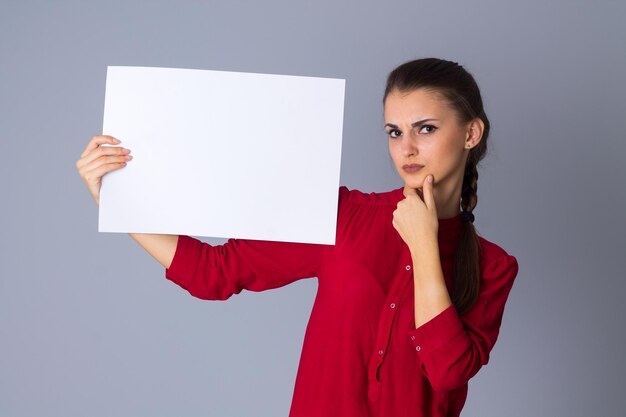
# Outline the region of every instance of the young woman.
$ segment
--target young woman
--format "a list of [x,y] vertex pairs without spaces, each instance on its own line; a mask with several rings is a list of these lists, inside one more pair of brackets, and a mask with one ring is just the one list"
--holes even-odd
[[[382,193],[365,193],[340,187],[336,242],[335,246],[236,239],[215,247],[188,236],[134,234],[130,235],[165,267],[165,276],[201,299],[225,299],[244,290],[259,291],[282,286],[301,278],[318,276],[319,288],[306,331],[290,416],[458,416],[466,400],[468,381],[487,362],[498,335],[505,303],[518,271],[517,260],[498,246],[476,235],[473,212],[477,202],[477,165],[486,153],[490,124],[483,108],[480,92],[472,76],[459,64],[430,57],[405,63],[390,73],[384,96],[384,120],[389,143],[389,152],[405,187]],[[126,165],[129,151],[118,146],[104,147],[100,144],[120,144],[110,136],[93,136],[76,166],[98,204],[101,177]]]

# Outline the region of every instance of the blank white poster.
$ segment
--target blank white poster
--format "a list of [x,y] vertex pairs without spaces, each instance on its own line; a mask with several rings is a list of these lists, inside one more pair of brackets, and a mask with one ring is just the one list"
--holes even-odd
[[335,243],[343,122],[345,80],[312,77],[186,69],[109,66],[107,70],[103,133],[121,139],[121,146],[131,149],[132,160],[123,168],[105,175],[102,182],[99,211],[99,232],[181,234],[187,235],[328,244]]

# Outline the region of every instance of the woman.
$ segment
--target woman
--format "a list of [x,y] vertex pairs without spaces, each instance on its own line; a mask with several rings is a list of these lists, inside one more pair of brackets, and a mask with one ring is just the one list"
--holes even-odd
[[[383,193],[368,193],[340,187],[336,245],[324,245],[232,239],[220,246],[212,246],[188,236],[130,234],[166,268],[165,276],[201,299],[225,299],[245,289],[259,291],[282,286],[301,278],[318,276],[319,288],[307,328],[291,408],[290,416],[458,416],[466,399],[468,381],[486,362],[497,338],[504,306],[518,270],[517,259],[475,233],[473,211],[477,202],[477,164],[486,153],[489,124],[478,88],[472,76],[456,63],[430,58],[404,63],[389,74],[384,97],[384,116],[390,154],[405,187]],[[94,136],[76,164],[97,204],[101,178],[108,172],[122,168],[130,158],[129,151],[117,146],[100,147],[101,144],[118,144],[113,137]]]

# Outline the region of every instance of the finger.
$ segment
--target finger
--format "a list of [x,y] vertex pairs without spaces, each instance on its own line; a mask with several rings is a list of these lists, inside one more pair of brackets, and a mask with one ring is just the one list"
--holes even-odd
[[81,158],[85,156],[98,147],[103,144],[118,144],[122,141],[111,136],[105,135],[94,135],[90,141],[81,155]]
[[403,192],[405,198],[411,196],[416,196],[418,195],[417,190],[405,184]]
[[103,165],[114,163],[120,163],[129,161],[133,157],[129,155],[104,155],[106,156],[101,156],[79,168],[79,173],[83,176],[87,173],[93,171]]
[[398,221],[396,220],[396,216],[394,211],[394,216],[392,218],[392,225],[394,228],[394,229],[398,230]]
[[98,183],[105,174],[111,171],[122,168],[127,164],[124,162],[114,162],[116,163],[111,163],[100,165],[90,171],[86,171],[83,177],[87,183]]
[[433,189],[434,179],[433,175],[429,174],[425,178],[422,189],[424,202],[429,209],[435,209],[435,202],[433,194]]
[[76,165],[79,170],[83,167],[102,157],[106,155],[121,155],[121,156],[129,154],[130,150],[121,147],[115,146],[99,146],[84,156],[76,162]]

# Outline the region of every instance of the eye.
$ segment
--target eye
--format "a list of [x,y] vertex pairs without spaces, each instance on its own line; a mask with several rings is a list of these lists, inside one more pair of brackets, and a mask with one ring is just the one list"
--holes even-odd
[[423,125],[420,130],[420,133],[425,133],[429,134],[432,133],[438,129],[436,126],[430,125],[426,124],[428,125]]
[[402,134],[402,132],[400,130],[396,129],[389,129],[391,130],[387,131],[388,136],[389,136],[392,138],[397,138],[401,136]]

